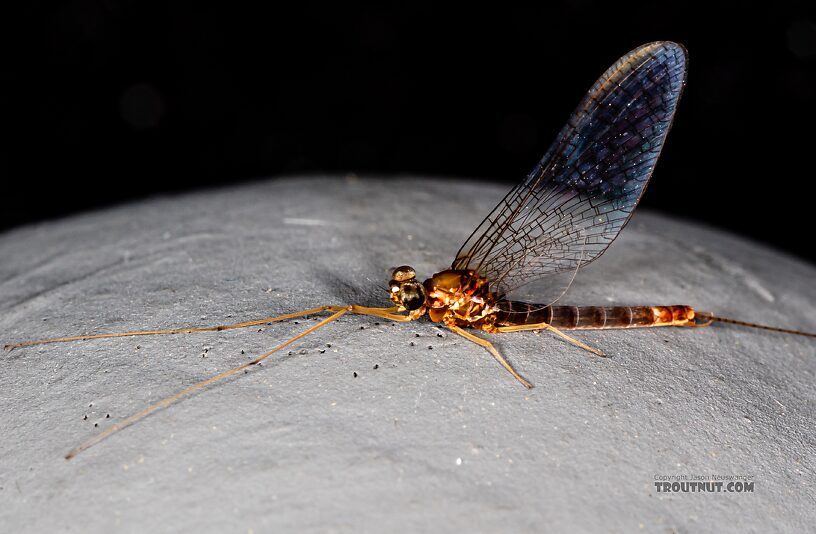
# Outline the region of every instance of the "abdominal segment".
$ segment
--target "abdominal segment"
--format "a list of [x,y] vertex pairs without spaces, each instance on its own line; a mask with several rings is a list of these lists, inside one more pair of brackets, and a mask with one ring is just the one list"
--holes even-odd
[[609,307],[587,306],[547,306],[515,301],[504,301],[499,303],[495,318],[495,326],[511,326],[528,325],[545,323],[558,329],[592,329],[637,328],[665,326],[687,326],[694,323],[694,309],[686,305],[663,306],[617,306]]

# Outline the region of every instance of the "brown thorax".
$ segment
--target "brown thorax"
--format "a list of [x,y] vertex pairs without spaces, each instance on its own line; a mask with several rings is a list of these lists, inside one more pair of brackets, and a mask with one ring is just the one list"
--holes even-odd
[[417,280],[415,270],[407,265],[395,269],[389,283],[391,300],[400,307],[400,311],[408,311],[412,319],[416,319],[427,313],[432,321],[492,331],[496,308],[495,304],[496,298],[490,291],[487,279],[481,277],[473,270],[447,270],[436,274],[422,284]]

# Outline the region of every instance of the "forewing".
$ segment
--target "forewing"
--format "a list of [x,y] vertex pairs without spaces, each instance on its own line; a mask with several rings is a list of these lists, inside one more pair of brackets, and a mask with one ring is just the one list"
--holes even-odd
[[[684,47],[672,42],[658,42],[641,46],[620,59],[595,83],[543,158],[530,175],[507,195],[485,219],[462,247],[452,265],[452,269],[472,269],[491,281],[492,290],[502,295],[531,282],[560,273],[570,280],[575,270],[600,256],[628,221],[649,180],[669,129],[685,82],[687,57]],[[555,290],[559,297],[565,287]]]

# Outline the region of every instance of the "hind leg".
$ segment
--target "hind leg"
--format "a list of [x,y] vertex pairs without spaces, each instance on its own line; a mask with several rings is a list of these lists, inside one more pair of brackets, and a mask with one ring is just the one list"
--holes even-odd
[[507,326],[497,327],[498,332],[513,332],[539,330],[547,330],[552,332],[569,342],[590,352],[599,356],[604,357],[606,356],[601,350],[593,348],[574,338],[566,334],[560,330],[546,323],[539,323],[535,324],[512,326]]

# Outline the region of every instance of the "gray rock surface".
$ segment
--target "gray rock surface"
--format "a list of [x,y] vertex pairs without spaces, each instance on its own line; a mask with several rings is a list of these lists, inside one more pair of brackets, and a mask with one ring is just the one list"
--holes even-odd
[[[722,325],[709,328],[582,332],[575,336],[613,356],[601,360],[548,334],[520,333],[495,336],[497,346],[537,388],[527,392],[482,349],[425,321],[395,325],[368,317],[347,316],[294,344],[259,368],[227,380],[155,414],[66,462],[62,455],[98,431],[195,381],[248,361],[315,322],[315,318],[227,332],[98,340],[23,348],[2,354],[0,381],[0,522],[3,531],[157,532],[162,531],[245,532],[297,531],[576,532],[806,531],[816,525],[815,342],[811,339]],[[424,277],[447,266],[472,229],[506,192],[503,186],[440,180],[284,179],[137,203],[11,231],[0,237],[0,342],[71,334],[226,323],[275,315],[329,303],[387,304],[384,288],[392,267],[409,263]],[[639,212],[607,254],[581,272],[563,304],[687,304],[735,318],[816,331],[816,268],[724,232]],[[754,477],[754,493],[657,493],[655,475],[742,475]]]

